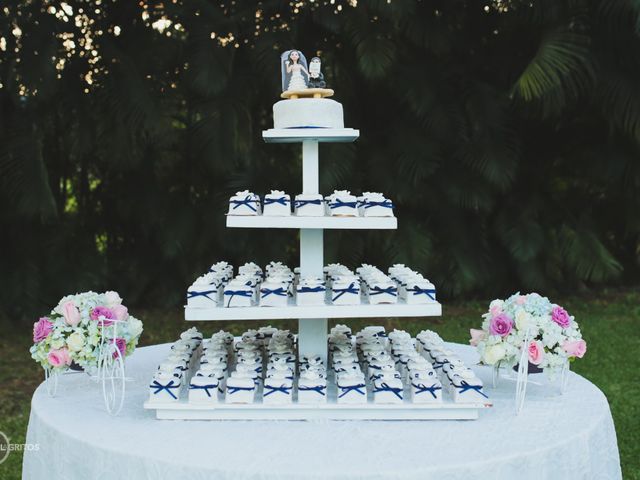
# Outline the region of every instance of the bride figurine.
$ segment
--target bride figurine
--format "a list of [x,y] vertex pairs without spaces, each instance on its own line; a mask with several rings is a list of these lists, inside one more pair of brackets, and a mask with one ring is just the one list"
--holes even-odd
[[293,49],[285,52],[281,55],[282,71],[282,87],[283,91],[297,91],[307,89],[307,81],[304,77],[308,78],[309,74],[307,70],[307,61],[303,54],[298,50]]

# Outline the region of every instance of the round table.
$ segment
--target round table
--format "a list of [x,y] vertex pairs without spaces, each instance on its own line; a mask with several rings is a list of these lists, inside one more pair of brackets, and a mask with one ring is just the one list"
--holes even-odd
[[[24,479],[212,479],[389,479],[472,478],[511,479],[619,479],[621,475],[615,431],[607,400],[599,389],[578,374],[570,374],[567,390],[563,396],[550,397],[530,386],[523,412],[516,417],[513,400],[515,384],[502,380],[496,389],[490,387],[491,370],[485,367],[473,367],[483,380],[494,407],[480,412],[480,419],[471,421],[323,421],[304,422],[282,421],[188,421],[156,420],[153,412],[141,408],[147,397],[149,379],[170,345],[139,348],[127,361],[128,384],[124,410],[115,418],[105,412],[100,387],[82,372],[61,375],[57,396],[49,398],[43,384],[34,392],[27,436],[27,443],[39,444],[39,450],[25,451],[23,469]],[[474,348],[452,345],[469,366],[477,360]]]

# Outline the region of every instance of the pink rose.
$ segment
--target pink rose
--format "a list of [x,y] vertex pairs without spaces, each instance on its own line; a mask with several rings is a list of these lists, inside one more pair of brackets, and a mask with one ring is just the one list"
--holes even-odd
[[59,367],[71,364],[71,359],[68,352],[67,348],[63,348],[58,350],[52,349],[49,353],[47,358],[50,364],[54,367]]
[[48,317],[41,317],[38,321],[34,323],[33,332],[33,342],[37,343],[43,340],[52,332],[53,328],[53,324]]
[[127,307],[126,307],[122,305],[117,305],[113,307],[112,306],[111,310],[114,314],[116,319],[120,321],[124,321],[127,320],[128,316],[129,316]]
[[112,309],[104,306],[98,306],[93,308],[90,314],[90,318],[95,321],[99,321],[103,326],[108,326],[112,324],[113,320],[117,319],[115,314]]
[[563,308],[559,306],[553,306],[551,317],[553,321],[564,329],[568,328],[571,324],[571,319],[567,311]]
[[483,330],[474,329],[470,329],[470,332],[471,338],[469,342],[471,346],[477,346],[479,342],[485,338],[487,333]]
[[583,340],[578,340],[576,341],[565,341],[562,346],[563,350],[569,355],[573,357],[582,358],[586,352],[587,348],[586,342]]
[[[121,355],[122,359],[124,359],[126,351],[126,340],[121,337],[117,337],[114,342]],[[115,357],[116,353],[114,352],[113,356]]]
[[544,348],[541,342],[537,341],[531,341],[528,348],[529,362],[535,365],[539,365],[543,362],[544,358]]
[[80,323],[81,317],[80,313],[78,309],[75,305],[73,301],[68,301],[62,305],[63,316],[67,324],[71,326],[75,326]]
[[489,327],[489,333],[492,335],[498,335],[504,337],[508,335],[511,331],[513,327],[513,321],[507,314],[501,313],[491,319]]

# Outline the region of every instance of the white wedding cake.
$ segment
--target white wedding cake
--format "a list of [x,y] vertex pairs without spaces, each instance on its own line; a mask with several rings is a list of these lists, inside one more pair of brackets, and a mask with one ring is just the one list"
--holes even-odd
[[343,111],[342,105],[334,100],[324,98],[333,95],[333,90],[327,88],[321,69],[321,60],[315,56],[308,65],[304,54],[297,50],[288,50],[281,55],[282,81],[282,97],[287,99],[278,102],[273,106],[274,128],[278,129],[295,128],[344,128]]
[[273,107],[274,128],[278,129],[289,128],[306,128],[310,127],[323,128],[344,128],[343,111],[342,105],[337,101],[326,98],[298,98],[278,101]]

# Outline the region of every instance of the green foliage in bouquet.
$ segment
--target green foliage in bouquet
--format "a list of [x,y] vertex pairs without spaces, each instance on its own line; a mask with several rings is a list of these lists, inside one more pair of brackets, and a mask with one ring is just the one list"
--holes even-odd
[[345,187],[353,192],[381,191],[394,201],[400,222],[397,233],[327,232],[327,261],[405,263],[424,272],[446,296],[526,290],[574,290],[618,282],[637,282],[639,277],[640,211],[640,69],[639,8],[632,0],[450,1],[392,1],[214,2],[182,1],[158,3],[137,2],[75,3],[9,2],[0,18],[0,212],[3,275],[0,280],[0,308],[14,314],[37,310],[69,291],[113,285],[135,304],[181,305],[185,287],[214,260],[297,263],[296,240],[287,232],[269,232],[269,241],[250,232],[225,230],[223,216],[229,195],[246,188],[262,194],[276,187],[294,195],[300,191],[299,146],[266,147],[259,133],[272,125],[271,108],[279,93],[279,52],[292,46],[322,56],[326,80],[344,107],[346,125],[362,130],[357,144],[322,146],[322,192]]

